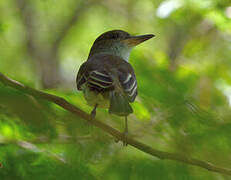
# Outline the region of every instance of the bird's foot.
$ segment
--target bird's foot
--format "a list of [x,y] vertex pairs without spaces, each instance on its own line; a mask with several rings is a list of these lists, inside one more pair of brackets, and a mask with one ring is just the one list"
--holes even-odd
[[124,137],[123,146],[127,146],[128,145],[127,141],[128,133],[128,123],[127,116],[125,116],[125,125],[124,134],[123,132]]
[[88,121],[87,125],[89,129],[90,132],[91,130],[92,132],[93,128],[92,124],[96,116],[97,103],[92,111],[91,111],[89,120]]
[[96,111],[98,104],[96,104],[93,110],[92,110],[90,115],[91,117],[90,121],[93,121],[94,120],[96,115]]
[[127,141],[128,133],[126,130],[123,134],[124,138],[123,136],[124,140],[123,138],[123,146],[127,146],[128,145]]
[[[128,129],[127,116],[125,116],[125,128],[123,134],[122,143],[123,141],[123,146],[127,146],[128,145],[127,141],[128,133]],[[119,139],[115,139],[116,144],[118,141],[119,143]]]
[[[123,144],[123,146],[127,146],[129,144],[125,141],[127,141],[128,133],[129,132],[125,131],[123,133],[123,139],[121,140]],[[119,139],[115,139],[115,143],[118,143],[120,140]]]
[[90,121],[91,119],[91,121],[95,119],[96,113],[96,112],[97,111],[93,110],[90,115],[91,117]]

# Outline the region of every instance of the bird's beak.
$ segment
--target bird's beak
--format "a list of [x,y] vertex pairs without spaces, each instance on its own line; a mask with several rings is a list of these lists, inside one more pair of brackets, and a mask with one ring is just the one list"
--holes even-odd
[[137,45],[145,41],[154,37],[156,35],[151,34],[147,34],[147,35],[131,36],[128,38],[122,41],[127,44],[127,45],[132,47]]

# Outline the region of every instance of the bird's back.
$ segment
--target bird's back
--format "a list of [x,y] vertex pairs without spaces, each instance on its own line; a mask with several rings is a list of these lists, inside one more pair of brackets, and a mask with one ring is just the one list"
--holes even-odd
[[114,84],[113,75],[115,73],[118,77],[119,82],[122,88],[122,89],[128,98],[129,101],[132,102],[134,101],[136,96],[137,96],[137,84],[135,75],[132,66],[127,62],[121,58],[117,56],[106,54],[98,54],[89,58],[80,68],[79,72],[77,76],[77,86],[79,90],[82,90],[83,85],[86,85],[91,88],[91,90],[97,91],[99,93],[107,91],[109,91],[115,88]]

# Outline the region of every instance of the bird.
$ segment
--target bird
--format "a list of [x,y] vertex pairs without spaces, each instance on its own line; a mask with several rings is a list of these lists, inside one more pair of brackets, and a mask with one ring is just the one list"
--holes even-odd
[[[125,137],[128,135],[128,122],[127,118],[129,114],[134,113],[130,103],[134,102],[136,97],[138,93],[136,76],[133,68],[129,62],[129,58],[131,50],[136,46],[141,43],[156,36],[152,34],[140,35],[131,35],[127,32],[122,30],[112,30],[104,33],[97,37],[92,46],[89,55],[87,59],[80,67],[76,77],[77,88],[79,91],[83,91],[84,97],[88,105],[93,106],[93,110],[91,112],[91,119],[93,120],[96,115],[96,108],[104,108],[109,109],[109,113],[125,117],[125,127],[123,133]],[[123,145],[127,145],[125,141]]]

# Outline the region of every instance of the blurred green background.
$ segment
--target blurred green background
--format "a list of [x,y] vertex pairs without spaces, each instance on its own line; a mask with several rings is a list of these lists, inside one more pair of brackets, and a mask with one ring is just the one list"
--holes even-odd
[[[139,96],[133,105],[134,113],[129,118],[129,127],[130,135],[138,140],[162,151],[175,152],[199,159],[209,161],[218,166],[231,168],[231,49],[231,0],[85,0],[0,0],[0,72],[29,86],[61,96],[85,111],[90,112],[92,108],[87,105],[81,92],[76,91],[75,77],[80,66],[86,59],[91,46],[97,36],[106,31],[116,29],[121,29],[133,34],[143,34],[154,33],[156,37],[140,45],[133,50],[130,59],[137,75]],[[201,168],[167,160],[160,160],[131,147],[122,147],[122,143],[115,143],[112,137],[100,130],[80,120],[75,116],[55,105],[41,99],[36,99],[14,89],[7,87],[0,83],[0,162],[4,165],[0,170],[0,180],[74,179],[141,180],[157,179],[162,180],[227,180],[231,177],[211,172]],[[124,125],[124,120],[100,109],[97,114],[97,118],[122,132]]]

